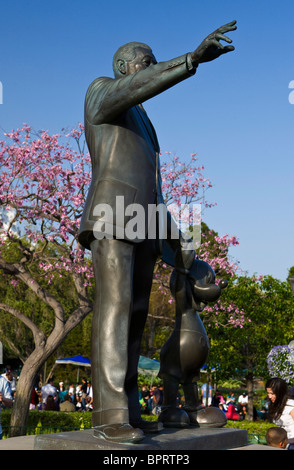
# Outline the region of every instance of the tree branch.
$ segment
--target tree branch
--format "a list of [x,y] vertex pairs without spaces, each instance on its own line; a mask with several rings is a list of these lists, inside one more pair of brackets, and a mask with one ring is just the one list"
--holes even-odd
[[56,322],[56,327],[60,321],[64,325],[64,311],[62,306],[59,301],[55,298],[47,291],[28,273],[23,265],[19,263],[8,263],[4,258],[0,256],[0,268],[7,274],[13,275],[17,278],[22,281],[43,301],[52,308],[55,314]]
[[0,303],[0,309],[3,310],[12,315],[16,318],[22,322],[31,330],[34,337],[35,343],[37,347],[41,347],[45,344],[46,338],[43,332],[25,315],[20,311],[19,310],[4,303]]

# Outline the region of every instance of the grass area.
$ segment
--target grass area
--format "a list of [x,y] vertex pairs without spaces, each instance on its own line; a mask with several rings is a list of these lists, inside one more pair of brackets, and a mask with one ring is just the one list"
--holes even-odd
[[246,420],[238,421],[228,420],[228,421],[225,427],[230,428],[239,429],[243,429],[247,430],[248,436],[248,442],[251,443],[266,444],[266,440],[265,438],[267,430],[271,427],[274,427],[275,425],[266,421],[258,421],[250,422]]

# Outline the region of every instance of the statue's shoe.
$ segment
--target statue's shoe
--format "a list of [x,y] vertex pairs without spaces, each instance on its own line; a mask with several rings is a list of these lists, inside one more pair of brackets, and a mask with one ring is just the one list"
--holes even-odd
[[141,419],[142,420],[136,421],[129,420],[132,427],[141,429],[145,434],[153,433],[157,433],[161,431],[162,431],[163,427],[162,423],[158,421],[149,421]]
[[182,409],[174,407],[170,407],[172,408],[164,408],[161,412],[158,418],[158,421],[162,422],[164,427],[169,428],[185,428],[189,427],[190,421],[190,419],[187,413]]
[[[196,419],[200,427],[211,427],[213,428],[226,426],[227,420],[226,416],[224,412],[218,408],[214,407],[207,407],[201,409],[191,413],[193,415],[192,419],[195,419],[195,415],[196,415]],[[188,411],[188,415],[190,416],[190,414]]]
[[104,439],[108,441],[119,443],[134,443],[139,442],[144,439],[145,436],[143,431],[137,428],[133,428],[130,424],[119,423],[117,424],[107,424],[99,426],[94,426],[94,435],[95,437]]

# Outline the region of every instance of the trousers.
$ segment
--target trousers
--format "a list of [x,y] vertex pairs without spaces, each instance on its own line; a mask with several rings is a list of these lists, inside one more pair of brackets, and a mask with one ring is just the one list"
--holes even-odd
[[109,239],[93,240],[91,247],[95,280],[95,299],[93,313],[91,344],[91,369],[93,392],[93,407],[92,420],[93,426],[118,423],[132,423],[141,420],[137,380],[141,341],[148,313],[149,301],[155,263],[158,256],[156,241],[147,239],[140,243],[130,243],[123,240]]

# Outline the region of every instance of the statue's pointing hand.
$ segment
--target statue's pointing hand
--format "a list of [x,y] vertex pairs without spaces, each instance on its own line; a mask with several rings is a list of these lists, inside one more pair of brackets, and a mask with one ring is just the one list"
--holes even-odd
[[213,60],[226,53],[235,50],[234,46],[225,46],[219,41],[224,41],[228,43],[232,43],[232,40],[224,34],[237,29],[236,22],[237,21],[233,21],[219,28],[205,38],[195,51],[194,50],[191,54],[192,61],[194,65],[198,65],[199,63],[208,62]]

